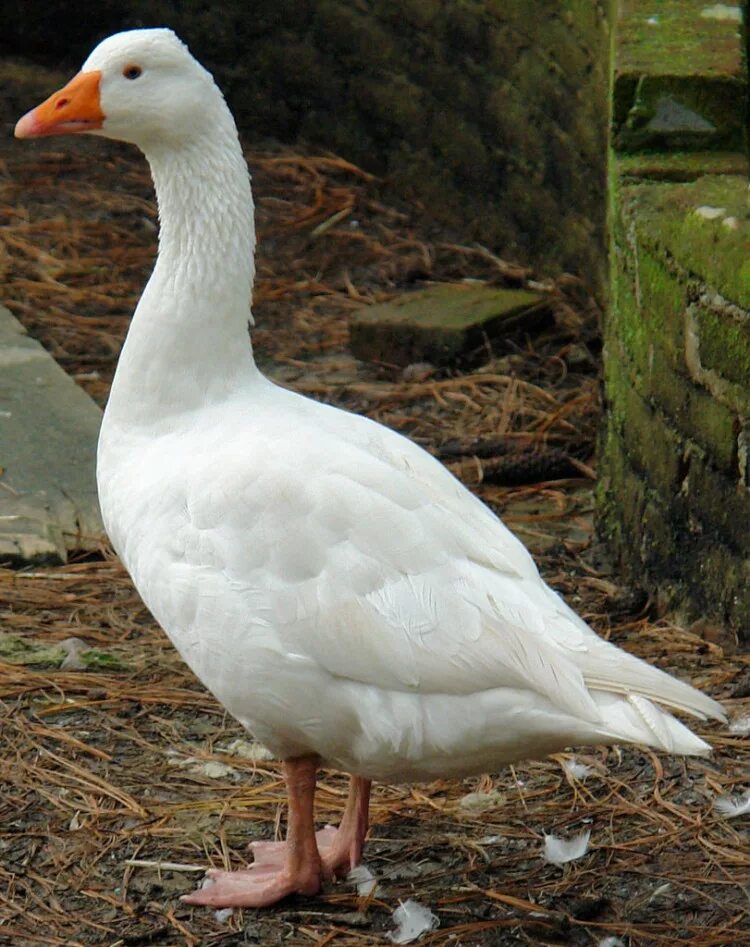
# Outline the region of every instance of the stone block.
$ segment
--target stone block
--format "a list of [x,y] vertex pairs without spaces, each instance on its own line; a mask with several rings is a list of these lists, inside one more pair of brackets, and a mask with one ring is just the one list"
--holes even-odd
[[632,554],[623,558],[623,565],[627,570],[634,562],[633,551],[639,547],[638,525],[642,522],[642,514],[645,502],[645,485],[642,478],[635,473],[627,462],[621,433],[610,420],[604,431],[599,452],[598,479],[596,489],[597,530],[619,553],[625,545]]
[[689,273],[736,304],[750,310],[750,212],[748,204],[748,183],[745,177],[726,175],[707,175],[693,182],[672,184],[653,182],[621,186],[620,201],[627,228],[632,230],[639,245],[649,249],[660,259],[671,258],[685,273]]
[[638,394],[621,359],[609,357],[606,362],[605,379],[608,395],[608,407],[611,417],[610,421],[621,440],[627,461],[666,502],[670,501],[678,491],[681,478],[682,441],[665,416],[657,411]]
[[718,537],[743,557],[750,557],[750,531],[747,526],[750,521],[750,491],[739,485],[736,478],[727,477],[718,471],[703,458],[695,454],[690,459],[688,472],[684,484],[684,493],[691,516],[703,534],[710,538]]
[[387,303],[369,306],[358,311],[352,318],[350,329],[350,344],[354,355],[360,359],[401,366],[419,362],[429,362],[436,365],[453,364],[481,346],[485,340],[526,331],[537,326],[550,315],[542,295],[524,290],[510,290],[478,284],[463,283],[436,285],[427,289],[401,295]]
[[703,0],[662,0],[657,4],[644,0],[620,0],[613,99],[614,142],[617,150],[732,149],[741,150],[746,144],[745,114],[738,105],[747,95],[747,83],[743,60],[743,41],[739,6],[734,7],[734,13],[722,15]]
[[708,174],[748,175],[748,156],[739,152],[707,151],[693,152],[653,152],[619,155],[616,162],[619,175],[624,181],[637,180],[644,180],[674,182],[689,182]]
[[696,305],[691,309],[698,332],[698,351],[702,368],[714,371],[724,379],[739,385],[748,385],[750,381],[750,313],[727,305],[724,311],[704,305]]
[[4,308],[0,308],[0,562],[65,561],[70,550],[92,548],[104,538],[96,491],[95,474],[96,447],[102,412],[37,342],[29,337],[19,322]]
[[661,356],[659,349],[655,349],[651,372],[640,390],[643,395],[651,399],[655,406],[667,416],[669,420],[686,441],[697,444],[707,455],[715,466],[729,475],[738,475],[738,443],[739,421],[735,412],[717,400],[704,389],[694,384],[686,375],[676,372],[668,361]]
[[687,280],[674,272],[668,265],[636,243],[627,247],[619,255],[619,265],[613,275],[611,308],[608,323],[608,332],[615,334],[625,353],[641,373],[649,377],[653,372],[654,352],[660,349],[673,367],[685,372],[685,315],[688,293]]

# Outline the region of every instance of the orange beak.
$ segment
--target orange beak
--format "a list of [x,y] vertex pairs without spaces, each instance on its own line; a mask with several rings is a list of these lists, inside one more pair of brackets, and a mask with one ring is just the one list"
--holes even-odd
[[24,115],[15,125],[15,137],[20,139],[27,138],[34,138],[90,131],[101,128],[105,118],[100,102],[100,91],[101,71],[93,70],[79,73],[64,87],[35,108]]

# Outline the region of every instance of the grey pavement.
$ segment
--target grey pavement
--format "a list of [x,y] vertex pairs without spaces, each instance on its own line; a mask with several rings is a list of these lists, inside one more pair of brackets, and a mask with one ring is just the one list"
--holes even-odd
[[95,475],[96,446],[102,411],[7,310],[0,305],[0,564],[21,564],[29,562],[64,562],[71,551],[95,548],[104,537],[96,492]]

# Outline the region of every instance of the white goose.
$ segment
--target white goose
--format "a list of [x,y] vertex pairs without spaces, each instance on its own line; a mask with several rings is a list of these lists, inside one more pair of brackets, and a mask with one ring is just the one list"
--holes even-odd
[[[602,640],[542,580],[527,550],[492,513],[431,456],[410,441],[373,421],[313,402],[274,385],[256,370],[247,338],[253,272],[254,225],[250,181],[233,120],[218,87],[171,30],[128,31],[103,40],[71,82],[17,122],[18,138],[86,131],[132,142],[145,152],[155,180],[161,224],[158,261],[133,318],[111,391],[99,441],[98,482],[106,530],[144,600],[192,670],[234,716],[283,760],[289,796],[288,842],[256,844],[254,865],[239,872],[211,872],[202,889],[184,898],[189,904],[262,907],[293,893],[315,893],[323,878],[358,862],[366,832],[370,780],[406,781],[484,772],[523,758],[543,756],[573,744],[634,741],[675,753],[702,754],[710,747],[659,706],[724,720],[719,703]],[[352,773],[349,797],[341,827],[314,833],[313,806],[316,771],[320,764]]]

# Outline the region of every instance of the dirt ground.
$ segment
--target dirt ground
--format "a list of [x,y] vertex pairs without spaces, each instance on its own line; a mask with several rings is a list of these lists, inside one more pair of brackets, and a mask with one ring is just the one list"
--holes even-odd
[[[257,200],[260,245],[254,347],[264,371],[300,391],[370,415],[408,434],[444,459],[533,548],[545,576],[603,635],[725,701],[733,726],[697,725],[716,750],[711,759],[669,758],[638,748],[586,748],[477,778],[415,786],[375,786],[365,863],[380,883],[373,893],[361,896],[351,880],[329,885],[321,895],[263,911],[218,912],[184,907],[177,898],[199,883],[204,866],[243,865],[247,841],[283,834],[285,807],[279,770],[192,677],[144,608],[119,563],[107,548],[62,566],[0,571],[0,944],[25,945],[371,945],[388,943],[398,902],[412,898],[433,911],[441,925],[419,942],[434,945],[740,945],[750,942],[750,851],[747,816],[729,820],[714,802],[749,788],[747,717],[750,712],[750,659],[712,628],[683,628],[655,615],[648,594],[622,585],[593,540],[594,446],[599,408],[598,312],[576,279],[547,282],[550,319],[533,337],[488,344],[459,371],[365,365],[347,352],[348,317],[357,307],[432,280],[478,279],[508,285],[535,284],[534,274],[438,233],[417,232],[407,209],[383,206],[370,176],[334,157],[300,154],[269,144],[249,150]],[[0,281],[3,301],[101,404],[105,401],[120,344],[155,253],[156,218],[146,165],[134,152],[102,141],[19,143],[3,138],[0,148]],[[589,851],[561,867],[544,861],[545,834],[567,837],[590,830]],[[339,774],[323,773],[318,798],[319,823],[338,821],[347,785]],[[92,648],[86,662],[51,646],[81,638]]]

